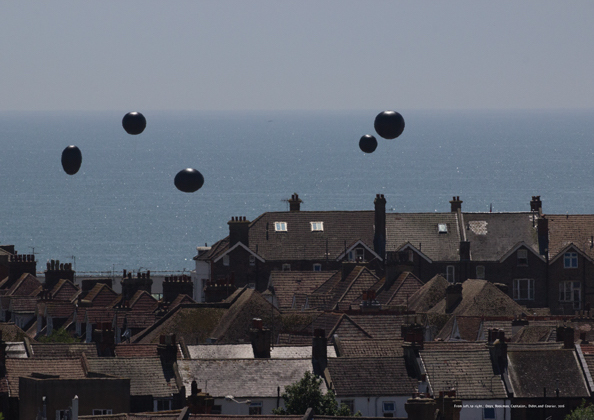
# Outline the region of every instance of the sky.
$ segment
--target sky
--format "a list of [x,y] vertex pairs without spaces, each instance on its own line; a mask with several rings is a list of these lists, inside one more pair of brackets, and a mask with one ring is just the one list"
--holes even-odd
[[410,1],[288,0],[136,1],[33,1],[22,0],[0,2],[0,111],[219,110],[495,109],[594,109],[594,2],[587,0]]

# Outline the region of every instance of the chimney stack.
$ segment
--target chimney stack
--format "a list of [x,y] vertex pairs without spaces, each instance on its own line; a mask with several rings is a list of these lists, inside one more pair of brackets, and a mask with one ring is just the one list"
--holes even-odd
[[229,228],[229,246],[231,247],[240,242],[247,247],[249,247],[249,226],[251,222],[244,216],[239,217],[234,217],[228,222]]
[[462,298],[462,283],[450,284],[446,289],[446,313],[451,313],[455,308]]
[[459,209],[461,212],[461,206],[463,202],[460,198],[459,196],[454,196],[452,200],[450,201],[451,207],[451,211],[452,213],[456,213]]
[[383,259],[385,259],[386,235],[386,200],[383,194],[377,194],[374,201],[375,213],[375,217],[374,248],[374,252],[378,255]]
[[470,242],[468,241],[461,241],[460,244],[460,252],[459,250],[460,256],[460,261],[470,261]]
[[297,193],[294,193],[288,201],[289,203],[291,213],[292,212],[296,212],[300,211],[300,205],[303,201],[299,198]]
[[532,212],[537,212],[540,216],[542,213],[542,202],[540,198],[540,196],[532,196],[532,198],[530,202],[530,208]]
[[558,326],[557,329],[557,342],[563,342],[563,349],[573,349],[575,340],[574,333],[574,329],[571,327]]
[[264,329],[262,320],[259,318],[254,318],[252,321],[252,327],[250,330],[250,337],[253,351],[254,355],[254,358],[270,358],[271,346],[271,331],[268,329]]
[[327,340],[324,329],[314,329],[314,336],[312,342],[312,360],[313,370],[315,375],[322,376],[324,371],[327,366]]

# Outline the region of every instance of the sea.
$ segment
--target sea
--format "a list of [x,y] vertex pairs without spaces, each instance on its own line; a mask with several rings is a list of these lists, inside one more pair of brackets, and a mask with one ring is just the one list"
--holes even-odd
[[[435,111],[394,109],[404,116],[406,127],[398,139],[386,140],[374,134],[374,118],[381,110],[338,111],[148,111],[139,109],[104,112],[0,112],[0,244],[12,244],[20,254],[34,254],[41,272],[49,259],[72,264],[78,275],[110,275],[125,270],[173,273],[186,273],[193,269],[197,246],[211,245],[228,234],[228,220],[237,215],[252,220],[264,212],[288,210],[287,199],[296,192],[303,201],[301,210],[372,210],[376,193],[386,196],[388,212],[449,212],[452,196],[461,196],[463,211],[488,212],[528,211],[531,196],[541,195],[544,213],[581,214],[594,212],[594,110]],[[204,187],[191,194],[177,190],[173,181],[177,172],[190,167],[204,174]],[[61,150],[75,144],[84,155],[80,172],[68,176],[61,167]],[[143,112],[148,125],[141,135],[128,135],[122,128],[121,119],[127,111]],[[377,151],[367,155],[358,148],[359,138],[368,133],[378,138]]]

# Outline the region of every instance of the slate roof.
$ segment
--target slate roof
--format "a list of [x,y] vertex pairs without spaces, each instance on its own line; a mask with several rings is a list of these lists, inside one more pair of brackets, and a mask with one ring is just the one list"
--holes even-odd
[[151,395],[156,398],[165,397],[170,397],[172,393],[177,393],[178,391],[173,371],[161,365],[160,357],[136,357],[132,358],[88,358],[89,372],[92,372],[130,379],[130,396]]
[[384,287],[376,296],[376,300],[384,306],[390,305],[394,306],[399,305],[407,305],[409,300],[424,284],[420,279],[410,272],[402,272],[389,289]]
[[426,283],[416,292],[409,298],[408,305],[409,310],[412,310],[416,312],[427,312],[442,300],[446,295],[446,289],[450,283],[443,277],[438,274]]
[[[6,383],[0,384],[0,391],[8,391],[10,397],[19,397],[19,377],[28,377],[33,373],[48,375],[58,376],[63,379],[81,379],[86,377],[80,358],[60,359],[39,359],[30,358],[26,359],[6,359]],[[4,388],[7,384],[7,389]]]
[[[158,344],[148,344],[126,343],[120,343],[116,344],[114,353],[116,357],[124,358],[137,357],[143,358],[144,357],[159,357],[158,348]],[[178,360],[182,358],[182,354],[179,343],[177,345],[178,351],[177,356]]]
[[[330,259],[335,259],[344,251],[345,245],[361,240],[373,250],[374,226],[374,211],[296,211],[294,212],[268,212],[263,214],[250,223],[249,230],[249,248],[266,260],[326,260],[326,249]],[[222,255],[228,248],[228,237],[214,245],[211,250],[195,258],[199,260],[204,260]],[[319,232],[312,232],[310,222],[323,222],[324,231]],[[287,222],[287,232],[275,232],[275,222]]]
[[594,249],[591,241],[594,234],[594,215],[547,215],[549,232],[549,255],[551,260],[568,245],[572,243],[578,247],[585,254],[592,259],[594,259]]
[[336,287],[335,296],[338,308],[346,310],[350,309],[352,304],[358,307],[362,299],[362,293],[371,289],[379,281],[378,277],[364,266],[356,266],[345,280],[344,282],[339,283],[342,287]]
[[[469,279],[462,283],[462,299],[458,305],[452,311],[452,315],[481,316],[510,316],[519,315],[525,311],[525,309],[491,283],[485,280]],[[445,296],[441,301],[428,311],[430,312],[445,313],[446,305]]]
[[[191,359],[247,359],[254,358],[253,350],[251,344],[208,344],[204,345],[191,345],[187,346]],[[311,337],[309,337],[310,346],[275,346],[271,348],[271,358],[280,359],[304,359],[312,357]],[[327,346],[327,357],[336,357],[334,346]]]
[[516,343],[537,342],[545,342],[556,341],[556,326],[529,325],[525,325],[520,329],[511,337],[511,341]]
[[280,310],[297,309],[301,309],[301,307],[293,308],[293,295],[298,294],[309,295],[331,277],[337,273],[337,271],[324,271],[320,272],[308,271],[272,271],[270,275],[269,285],[274,286],[274,294],[278,300]]
[[390,358],[403,356],[403,339],[369,339],[367,340],[338,340],[336,344],[340,357],[358,358],[370,358],[385,357]]
[[583,374],[574,351],[570,350],[510,351],[508,347],[508,374],[515,398],[543,398],[543,388],[547,389],[547,395],[554,395],[556,387],[560,389],[560,397],[579,397],[588,398],[589,394]]
[[83,351],[89,357],[97,357],[97,349],[95,343],[74,343],[70,344],[54,343],[49,344],[33,343],[31,345],[32,354],[29,356],[37,359],[51,359],[74,358],[81,358]]
[[540,254],[536,229],[538,214],[533,221],[533,213],[528,212],[509,213],[462,213],[466,238],[470,243],[471,261],[497,261],[519,243],[523,242],[537,254]]
[[331,380],[331,387],[335,392],[338,398],[350,397],[397,396],[409,396],[416,392],[418,382],[416,378],[409,376],[403,357],[347,358],[328,359],[328,368]]
[[230,359],[208,360],[188,360],[178,360],[179,371],[186,390],[186,396],[191,393],[191,381],[196,380],[198,387],[216,398],[232,395],[238,399],[254,398],[277,397],[277,386],[283,392],[285,386],[290,385],[301,379],[306,371],[312,372],[312,364],[311,359]]
[[[457,397],[464,400],[473,400],[504,399],[508,397],[500,376],[494,373],[488,349],[485,347],[473,349],[465,343],[463,349],[438,350],[429,346],[420,351],[420,356],[426,372],[429,383],[434,394],[455,388]],[[441,343],[450,345],[455,343]]]
[[[386,218],[386,251],[396,251],[408,243],[434,261],[459,261],[459,251],[460,237],[458,220],[456,213],[387,213]],[[438,224],[447,224],[447,233],[438,233]]]
[[401,326],[411,319],[405,315],[383,314],[367,314],[365,315],[349,315],[348,317],[359,326],[374,339],[396,339],[401,337]]
[[468,341],[477,341],[480,339],[479,334],[482,323],[482,317],[475,316],[471,317],[463,316],[452,316],[450,319],[437,335],[435,338],[447,341],[463,340]]

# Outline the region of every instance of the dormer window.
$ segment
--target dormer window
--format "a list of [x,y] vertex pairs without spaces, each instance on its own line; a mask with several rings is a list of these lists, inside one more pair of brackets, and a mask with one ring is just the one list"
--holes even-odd
[[287,230],[287,222],[275,222],[275,231],[280,232],[286,232]]
[[517,260],[518,266],[528,266],[528,254],[526,249],[519,249],[517,252]]
[[578,266],[578,256],[576,252],[566,252],[564,255],[564,268],[577,268]]
[[441,224],[438,224],[438,233],[441,234],[447,234],[448,232],[447,228],[447,224],[443,223],[439,223]]
[[321,222],[310,222],[311,226],[311,231],[323,231],[323,222],[319,221]]

